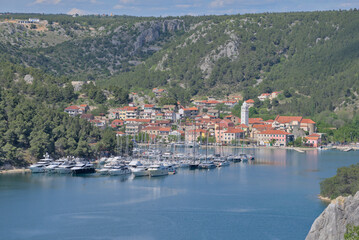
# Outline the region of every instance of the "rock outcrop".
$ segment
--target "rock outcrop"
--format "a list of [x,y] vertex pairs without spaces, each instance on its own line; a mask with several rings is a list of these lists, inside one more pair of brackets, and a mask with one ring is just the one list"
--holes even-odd
[[344,240],[344,234],[346,231],[346,227],[348,224],[358,226],[359,224],[359,192],[357,192],[353,198],[353,196],[345,197],[339,197],[330,204],[323,212],[314,222],[305,240]]

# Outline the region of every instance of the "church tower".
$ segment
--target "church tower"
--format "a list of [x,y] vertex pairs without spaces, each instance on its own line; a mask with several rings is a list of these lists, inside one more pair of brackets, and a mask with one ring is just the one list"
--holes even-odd
[[244,101],[241,107],[241,124],[244,124],[248,126],[249,122],[249,108],[248,104]]

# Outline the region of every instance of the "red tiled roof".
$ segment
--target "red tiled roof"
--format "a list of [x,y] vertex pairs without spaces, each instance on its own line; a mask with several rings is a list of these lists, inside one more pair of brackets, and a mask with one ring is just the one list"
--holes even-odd
[[302,119],[301,123],[311,124],[315,124],[317,122],[312,121],[314,120],[308,119]]
[[266,93],[262,93],[261,96],[268,96],[272,94]]
[[171,128],[169,127],[163,127],[165,128],[160,128],[159,131],[166,132],[170,132],[171,130]]
[[198,111],[198,108],[194,107],[189,107],[191,108],[185,108],[182,110],[187,111]]
[[263,119],[261,118],[249,118],[249,124],[262,123],[263,121]]
[[145,104],[144,107],[147,108],[153,108],[155,106],[151,104]]
[[72,106],[68,106],[70,107],[65,108],[65,110],[79,110],[80,108],[74,105]]
[[300,123],[301,122],[303,118],[300,116],[280,116],[278,115],[275,120],[276,121],[280,123],[289,123],[293,121],[296,121]]
[[244,124],[241,124],[236,127],[244,128],[248,128],[248,126]]
[[252,99],[249,99],[245,102],[248,103],[253,103],[256,102]]
[[290,133],[280,130],[266,130],[259,133],[260,134],[266,134],[275,135],[273,134],[278,135],[289,135]]
[[149,126],[144,128],[143,127],[142,131],[148,131],[157,130],[157,131],[161,129],[161,127],[157,126]]
[[122,125],[124,122],[125,121],[118,119],[114,119],[116,120],[113,120],[111,124],[113,124],[120,125],[118,124]]
[[224,133],[242,133],[246,131],[243,130],[234,128],[230,128]]
[[125,119],[126,122],[147,122],[145,123],[151,122],[151,119]]

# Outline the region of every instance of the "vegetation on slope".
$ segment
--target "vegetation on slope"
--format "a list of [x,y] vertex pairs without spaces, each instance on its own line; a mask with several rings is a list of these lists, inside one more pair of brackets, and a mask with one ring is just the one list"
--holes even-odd
[[328,198],[334,199],[339,196],[344,196],[353,195],[359,191],[359,164],[355,165],[352,165],[348,167],[337,168],[337,174],[330,178],[324,179],[320,184],[321,196],[326,197],[330,197]]

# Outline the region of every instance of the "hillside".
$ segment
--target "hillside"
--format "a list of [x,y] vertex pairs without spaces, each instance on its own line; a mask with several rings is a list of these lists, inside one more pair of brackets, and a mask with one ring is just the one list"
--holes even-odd
[[[245,99],[254,98],[261,93],[288,89],[294,97],[274,108],[276,113],[312,115],[325,111],[344,109],[356,111],[358,102],[357,98],[359,59],[359,12],[354,11],[343,11],[249,14],[245,15],[153,18],[145,18],[122,16],[109,17],[91,16],[75,17],[63,15],[28,15],[14,14],[1,16],[0,31],[0,47],[2,56],[11,59],[15,62],[38,68],[57,76],[65,76],[78,80],[97,80],[99,85],[108,87],[115,85],[127,88],[142,89],[162,86],[167,88],[172,96],[185,103],[194,95],[213,95],[224,96],[236,92],[241,92]],[[46,25],[42,30],[23,27],[4,19],[25,19],[29,17],[38,17]]]

